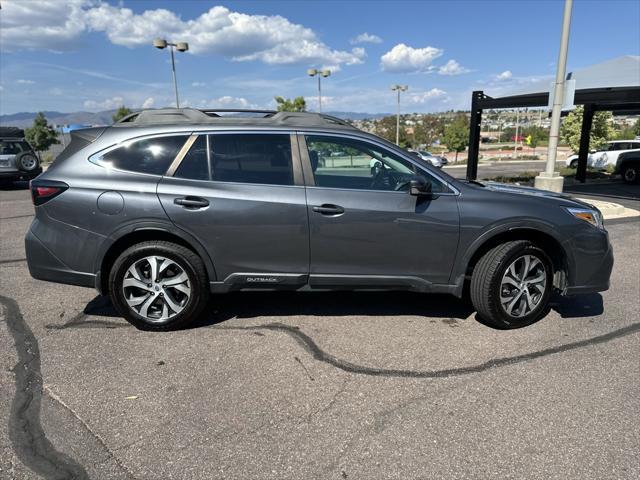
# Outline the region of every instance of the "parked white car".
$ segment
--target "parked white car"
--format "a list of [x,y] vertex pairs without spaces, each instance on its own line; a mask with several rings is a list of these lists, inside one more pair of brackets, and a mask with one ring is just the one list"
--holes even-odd
[[[609,165],[615,166],[619,155],[624,152],[631,151],[640,151],[640,140],[620,140],[618,141],[609,141],[602,149],[589,154],[587,163],[589,167],[595,168],[604,169]],[[575,154],[568,157],[566,161],[566,166],[572,168],[577,168],[578,159],[578,155]]]

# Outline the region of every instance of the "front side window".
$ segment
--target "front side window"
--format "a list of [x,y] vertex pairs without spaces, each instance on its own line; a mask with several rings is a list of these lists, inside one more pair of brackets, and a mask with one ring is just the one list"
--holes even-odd
[[327,136],[307,135],[306,140],[309,156],[316,186],[334,188],[391,191],[409,191],[409,181],[419,175],[424,177],[432,183],[432,192],[441,192],[446,190],[445,184],[418,169],[412,163],[396,154],[378,146],[364,141],[347,138]]
[[107,167],[139,173],[158,175],[163,175],[166,171],[184,144],[188,136],[186,135],[177,135],[173,136],[156,137],[130,141],[106,153],[99,159],[98,163]]
[[290,134],[252,134],[214,134],[209,136],[211,163],[211,175],[213,181],[279,185],[293,185],[293,177]]

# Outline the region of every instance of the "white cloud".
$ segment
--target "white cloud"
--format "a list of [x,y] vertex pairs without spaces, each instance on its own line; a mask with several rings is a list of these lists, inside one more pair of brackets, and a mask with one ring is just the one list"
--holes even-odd
[[508,80],[512,78],[512,73],[510,70],[506,70],[496,76],[496,80]]
[[372,43],[377,44],[382,43],[382,39],[378,36],[374,34],[370,34],[366,32],[361,34],[350,40],[350,43],[353,44]]
[[103,101],[87,100],[83,103],[84,107],[88,109],[97,110],[109,110],[118,108],[124,105],[124,101],[123,97],[119,96],[115,96],[110,98],[104,99]]
[[458,75],[468,73],[472,71],[462,66],[456,61],[452,59],[450,60],[444,65],[439,68],[438,73],[441,75],[450,75],[448,76]]
[[61,88],[55,87],[52,88],[48,90],[51,95],[57,96],[61,96],[65,93],[64,92]]
[[15,82],[18,84],[25,85],[31,85],[35,84],[35,81],[27,79],[19,79]]
[[202,87],[206,86],[206,83],[197,81],[194,82],[193,81],[191,85],[194,87]]
[[156,100],[152,97],[148,97],[142,104],[141,107],[142,109],[146,109],[150,108],[154,105],[155,101]]
[[129,47],[150,47],[153,38],[160,37],[189,42],[190,52],[196,54],[218,54],[236,61],[249,61],[256,60],[271,64],[361,64],[366,53],[360,48],[355,48],[350,51],[332,49],[319,39],[314,31],[278,15],[250,15],[232,11],[222,6],[216,6],[194,19],[184,21],[176,12],[165,9],[146,10],[138,14],[127,8],[111,5],[101,0],[67,0],[63,2],[54,2],[43,0],[18,1],[10,0],[3,2],[3,24],[0,30],[0,40],[6,50],[33,49],[60,50],[77,48],[79,36],[89,31],[104,32],[113,44]]
[[381,65],[383,70],[393,72],[420,72],[429,71],[432,62],[443,54],[443,50],[434,47],[428,46],[424,48],[415,48],[408,46],[403,43],[399,43],[381,57]]
[[233,108],[250,109],[254,109],[258,107],[245,98],[243,97],[237,97],[227,95],[212,99],[207,100],[203,99],[196,103],[196,108],[218,108],[229,109]]
[[432,88],[432,89],[424,92],[412,94],[410,99],[415,103],[424,103],[430,100],[440,98],[446,95],[446,92],[440,89],[436,88]]

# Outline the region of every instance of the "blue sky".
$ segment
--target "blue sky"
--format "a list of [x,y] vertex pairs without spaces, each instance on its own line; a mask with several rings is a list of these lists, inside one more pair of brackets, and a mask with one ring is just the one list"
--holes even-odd
[[[317,106],[316,82],[305,74],[308,67],[330,67],[335,73],[323,82],[323,108],[331,111],[394,112],[396,100],[389,88],[395,82],[410,86],[403,96],[403,110],[423,112],[468,108],[470,92],[479,88],[496,95],[520,91],[533,81],[554,77],[564,2],[553,0],[525,1],[337,1],[209,1],[3,0],[0,12],[0,114],[22,111],[53,110],[68,112],[80,110],[100,111],[124,104],[131,107],[172,105],[173,95],[168,51],[155,50],[150,43],[157,36],[191,43],[191,53],[176,55],[181,100],[192,107],[273,108],[273,96],[305,96],[311,109]],[[640,55],[640,2],[636,0],[575,0],[569,51],[569,69],[579,68],[624,55]]]

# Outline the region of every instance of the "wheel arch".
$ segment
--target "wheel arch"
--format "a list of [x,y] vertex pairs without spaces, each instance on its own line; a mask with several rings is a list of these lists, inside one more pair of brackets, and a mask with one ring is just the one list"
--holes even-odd
[[482,236],[476,240],[467,251],[455,277],[460,296],[466,288],[469,280],[479,260],[491,249],[506,242],[518,240],[528,240],[542,249],[549,257],[553,263],[554,275],[554,285],[562,291],[566,288],[573,273],[573,258],[569,251],[563,246],[562,242],[551,233],[545,229],[534,226],[524,226],[506,228],[491,232]]
[[141,228],[129,229],[121,233],[107,245],[103,246],[103,254],[97,257],[101,259],[98,268],[96,278],[96,288],[103,294],[108,294],[108,281],[109,273],[115,261],[121,253],[131,246],[144,241],[169,241],[183,246],[189,249],[195,253],[201,258],[205,265],[208,281],[216,281],[216,273],[213,264],[209,255],[202,245],[194,238],[185,232],[180,232],[161,226],[149,225]]

